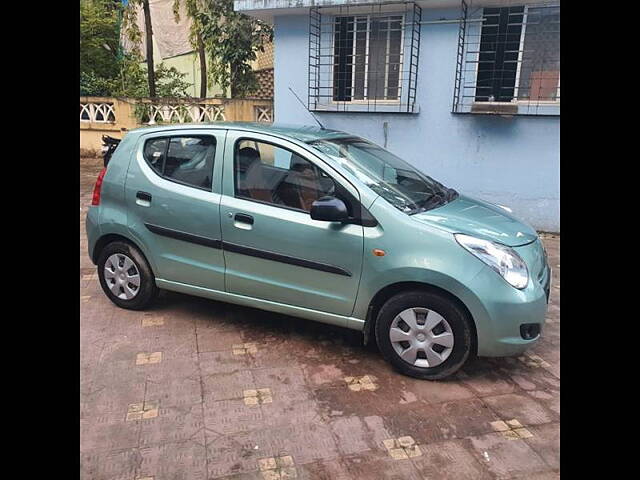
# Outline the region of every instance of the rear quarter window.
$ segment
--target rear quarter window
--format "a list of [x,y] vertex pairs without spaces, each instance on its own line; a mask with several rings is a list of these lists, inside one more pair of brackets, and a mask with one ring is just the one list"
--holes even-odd
[[155,139],[147,140],[144,147],[144,158],[151,168],[158,174],[162,176],[164,164],[164,160],[166,149],[169,139],[165,138],[160,139]]
[[210,190],[212,186],[213,169],[216,147],[216,140],[214,136],[204,135],[202,136],[174,136],[147,140],[144,147],[144,158],[151,168],[159,175],[167,180],[205,190]]

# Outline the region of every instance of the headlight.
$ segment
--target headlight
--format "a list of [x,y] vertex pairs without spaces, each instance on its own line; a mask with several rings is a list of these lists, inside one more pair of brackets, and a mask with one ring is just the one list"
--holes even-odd
[[509,284],[518,289],[524,289],[528,283],[528,269],[525,263],[519,255],[511,248],[507,246],[493,242],[462,234],[455,234],[456,241],[464,248],[484,262],[504,278]]

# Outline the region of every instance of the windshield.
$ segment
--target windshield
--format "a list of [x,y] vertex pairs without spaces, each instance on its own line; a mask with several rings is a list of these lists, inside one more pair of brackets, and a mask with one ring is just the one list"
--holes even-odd
[[384,149],[370,142],[358,137],[342,137],[342,138],[314,140],[307,143],[318,150],[328,155],[336,161],[396,208],[410,215],[434,208],[447,203],[457,197],[457,192],[445,186],[414,168],[406,162]]

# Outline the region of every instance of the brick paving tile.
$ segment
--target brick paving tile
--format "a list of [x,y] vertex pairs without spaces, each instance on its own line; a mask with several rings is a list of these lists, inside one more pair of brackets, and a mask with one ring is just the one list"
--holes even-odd
[[471,359],[455,377],[435,383],[402,376],[382,359],[375,346],[364,347],[357,332],[267,312],[163,291],[154,306],[144,313],[116,308],[104,295],[96,277],[96,269],[87,255],[84,218],[95,179],[102,167],[100,159],[81,159],[80,218],[80,471],[82,480],[216,479],[257,480],[290,478],[316,480],[387,479],[559,479],[560,391],[560,283],[559,236],[542,235],[554,273],[552,293],[542,339],[521,361],[517,358]]
[[470,438],[473,449],[473,453],[480,462],[484,462],[484,466],[492,473],[500,478],[506,478],[517,475],[527,475],[542,471],[550,468],[545,462],[523,439],[517,440],[512,440],[503,436],[499,433],[491,433],[489,434]]

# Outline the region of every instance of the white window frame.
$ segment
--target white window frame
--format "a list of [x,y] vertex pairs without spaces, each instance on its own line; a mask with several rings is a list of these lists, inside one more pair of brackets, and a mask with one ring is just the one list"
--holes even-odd
[[[556,100],[540,100],[518,99],[520,77],[527,23],[528,16],[528,12],[530,5],[524,5],[523,18],[523,25],[521,31],[519,46],[518,62],[514,87],[514,98],[509,102],[488,101],[486,102],[473,102],[489,105],[504,105],[515,104],[524,106],[537,105],[547,105],[554,106],[560,104],[560,73],[558,80]],[[477,80],[479,64],[476,61],[475,76],[474,97],[477,92]],[[483,21],[480,28],[480,42],[482,37],[482,30],[484,26]],[[481,17],[484,18],[484,9],[483,7]],[[538,5],[531,5],[535,8]],[[478,59],[480,54],[478,51]]]
[[[367,18],[366,36],[364,92],[363,94],[364,98],[360,100],[353,99],[355,90],[355,61],[352,61],[352,80],[351,85],[352,99],[349,101],[334,100],[332,95],[329,102],[330,105],[355,104],[353,105],[367,105],[372,103],[384,105],[394,105],[401,104],[404,91],[402,87],[403,81],[404,50],[405,18],[405,13],[399,13],[395,14],[390,12],[388,14],[382,15],[361,14],[345,15],[335,15],[332,24],[334,29],[331,36],[331,52],[335,57],[335,19],[343,17],[354,17],[352,58],[355,58],[356,46],[357,22],[358,18]],[[401,30],[399,60],[400,69],[398,77],[398,95],[396,99],[368,99],[369,54],[369,46],[371,27],[371,17],[380,18],[400,17]],[[384,88],[385,96],[388,96],[388,79],[389,59],[390,29],[387,32],[387,46],[385,58],[385,83]],[[332,63],[330,75],[334,79],[334,63]]]

